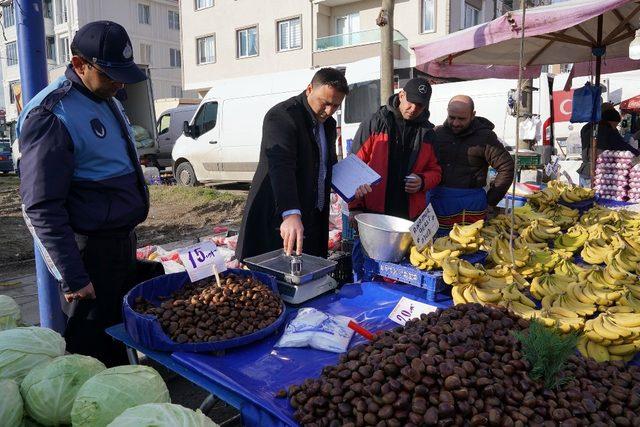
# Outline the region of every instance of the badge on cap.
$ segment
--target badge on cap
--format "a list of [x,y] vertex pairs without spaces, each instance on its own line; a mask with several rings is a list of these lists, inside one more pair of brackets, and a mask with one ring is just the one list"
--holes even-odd
[[130,44],[128,43],[127,43],[123,51],[123,57],[126,59],[131,59],[133,54],[132,48]]
[[426,94],[428,90],[426,85],[422,84],[423,85],[419,85],[418,90],[421,94]]
[[96,136],[100,138],[104,138],[106,135],[106,129],[99,119],[95,118],[97,119],[92,119],[90,123],[93,131]]

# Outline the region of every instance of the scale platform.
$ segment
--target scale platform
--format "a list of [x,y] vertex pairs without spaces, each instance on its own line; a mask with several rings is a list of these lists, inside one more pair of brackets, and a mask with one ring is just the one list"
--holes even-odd
[[244,262],[251,270],[263,272],[275,276],[278,282],[279,291],[282,299],[291,304],[299,304],[327,292],[337,288],[337,282],[328,275],[337,267],[337,262],[305,254],[299,256],[287,256],[281,248],[274,251],[245,259]]

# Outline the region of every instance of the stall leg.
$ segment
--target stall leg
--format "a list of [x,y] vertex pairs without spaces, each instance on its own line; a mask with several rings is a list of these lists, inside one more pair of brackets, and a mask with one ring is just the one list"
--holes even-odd
[[135,349],[132,348],[127,346],[126,349],[127,355],[129,362],[129,364],[134,365],[139,365],[139,360],[138,355]]
[[205,414],[206,414],[221,400],[213,394],[209,394],[204,400],[199,407],[200,410]]

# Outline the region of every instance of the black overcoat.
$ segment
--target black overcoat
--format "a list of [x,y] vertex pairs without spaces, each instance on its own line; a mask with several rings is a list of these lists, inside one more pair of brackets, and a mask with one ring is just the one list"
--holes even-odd
[[324,257],[327,257],[328,237],[329,201],[332,166],[337,162],[335,149],[336,133],[336,121],[330,117],[324,123],[328,154],[328,160],[324,196],[325,200],[323,212],[317,210],[318,182],[320,159],[320,150],[313,133],[315,121],[307,101],[305,92],[276,105],[269,110],[264,119],[259,163],[253,179],[244,214],[236,251],[236,255],[240,260],[281,248],[283,244],[280,232],[283,212],[294,209],[301,210],[304,229],[303,253]]

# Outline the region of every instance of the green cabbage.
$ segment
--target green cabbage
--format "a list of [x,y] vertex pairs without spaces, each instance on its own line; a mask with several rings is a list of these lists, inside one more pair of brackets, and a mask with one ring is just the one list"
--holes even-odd
[[21,427],[23,419],[23,402],[20,394],[19,387],[15,381],[11,380],[0,380],[0,393],[2,397],[0,399],[0,419],[2,427]]
[[0,331],[0,379],[13,379],[20,384],[24,377],[36,366],[44,362],[48,362],[54,358],[63,355],[65,350],[65,341],[58,333],[48,328],[34,327],[19,327],[17,328]]
[[195,411],[176,404],[164,403],[151,403],[129,408],[111,422],[108,427],[216,427],[219,425],[216,424],[199,410]]
[[37,366],[25,377],[20,387],[27,414],[36,421],[46,426],[54,426],[71,423],[71,409],[77,393],[80,388],[89,378],[106,369],[105,365],[92,357],[73,354],[58,357],[49,362]]
[[104,370],[86,381],[80,389],[73,404],[71,415],[73,427],[105,427],[126,410],[126,409],[147,403],[169,403],[170,399],[168,390],[165,383],[156,370],[148,366],[132,365],[125,365]]
[[0,295],[0,331],[17,327],[20,321],[21,315],[20,309],[18,305],[13,298],[6,295]]

